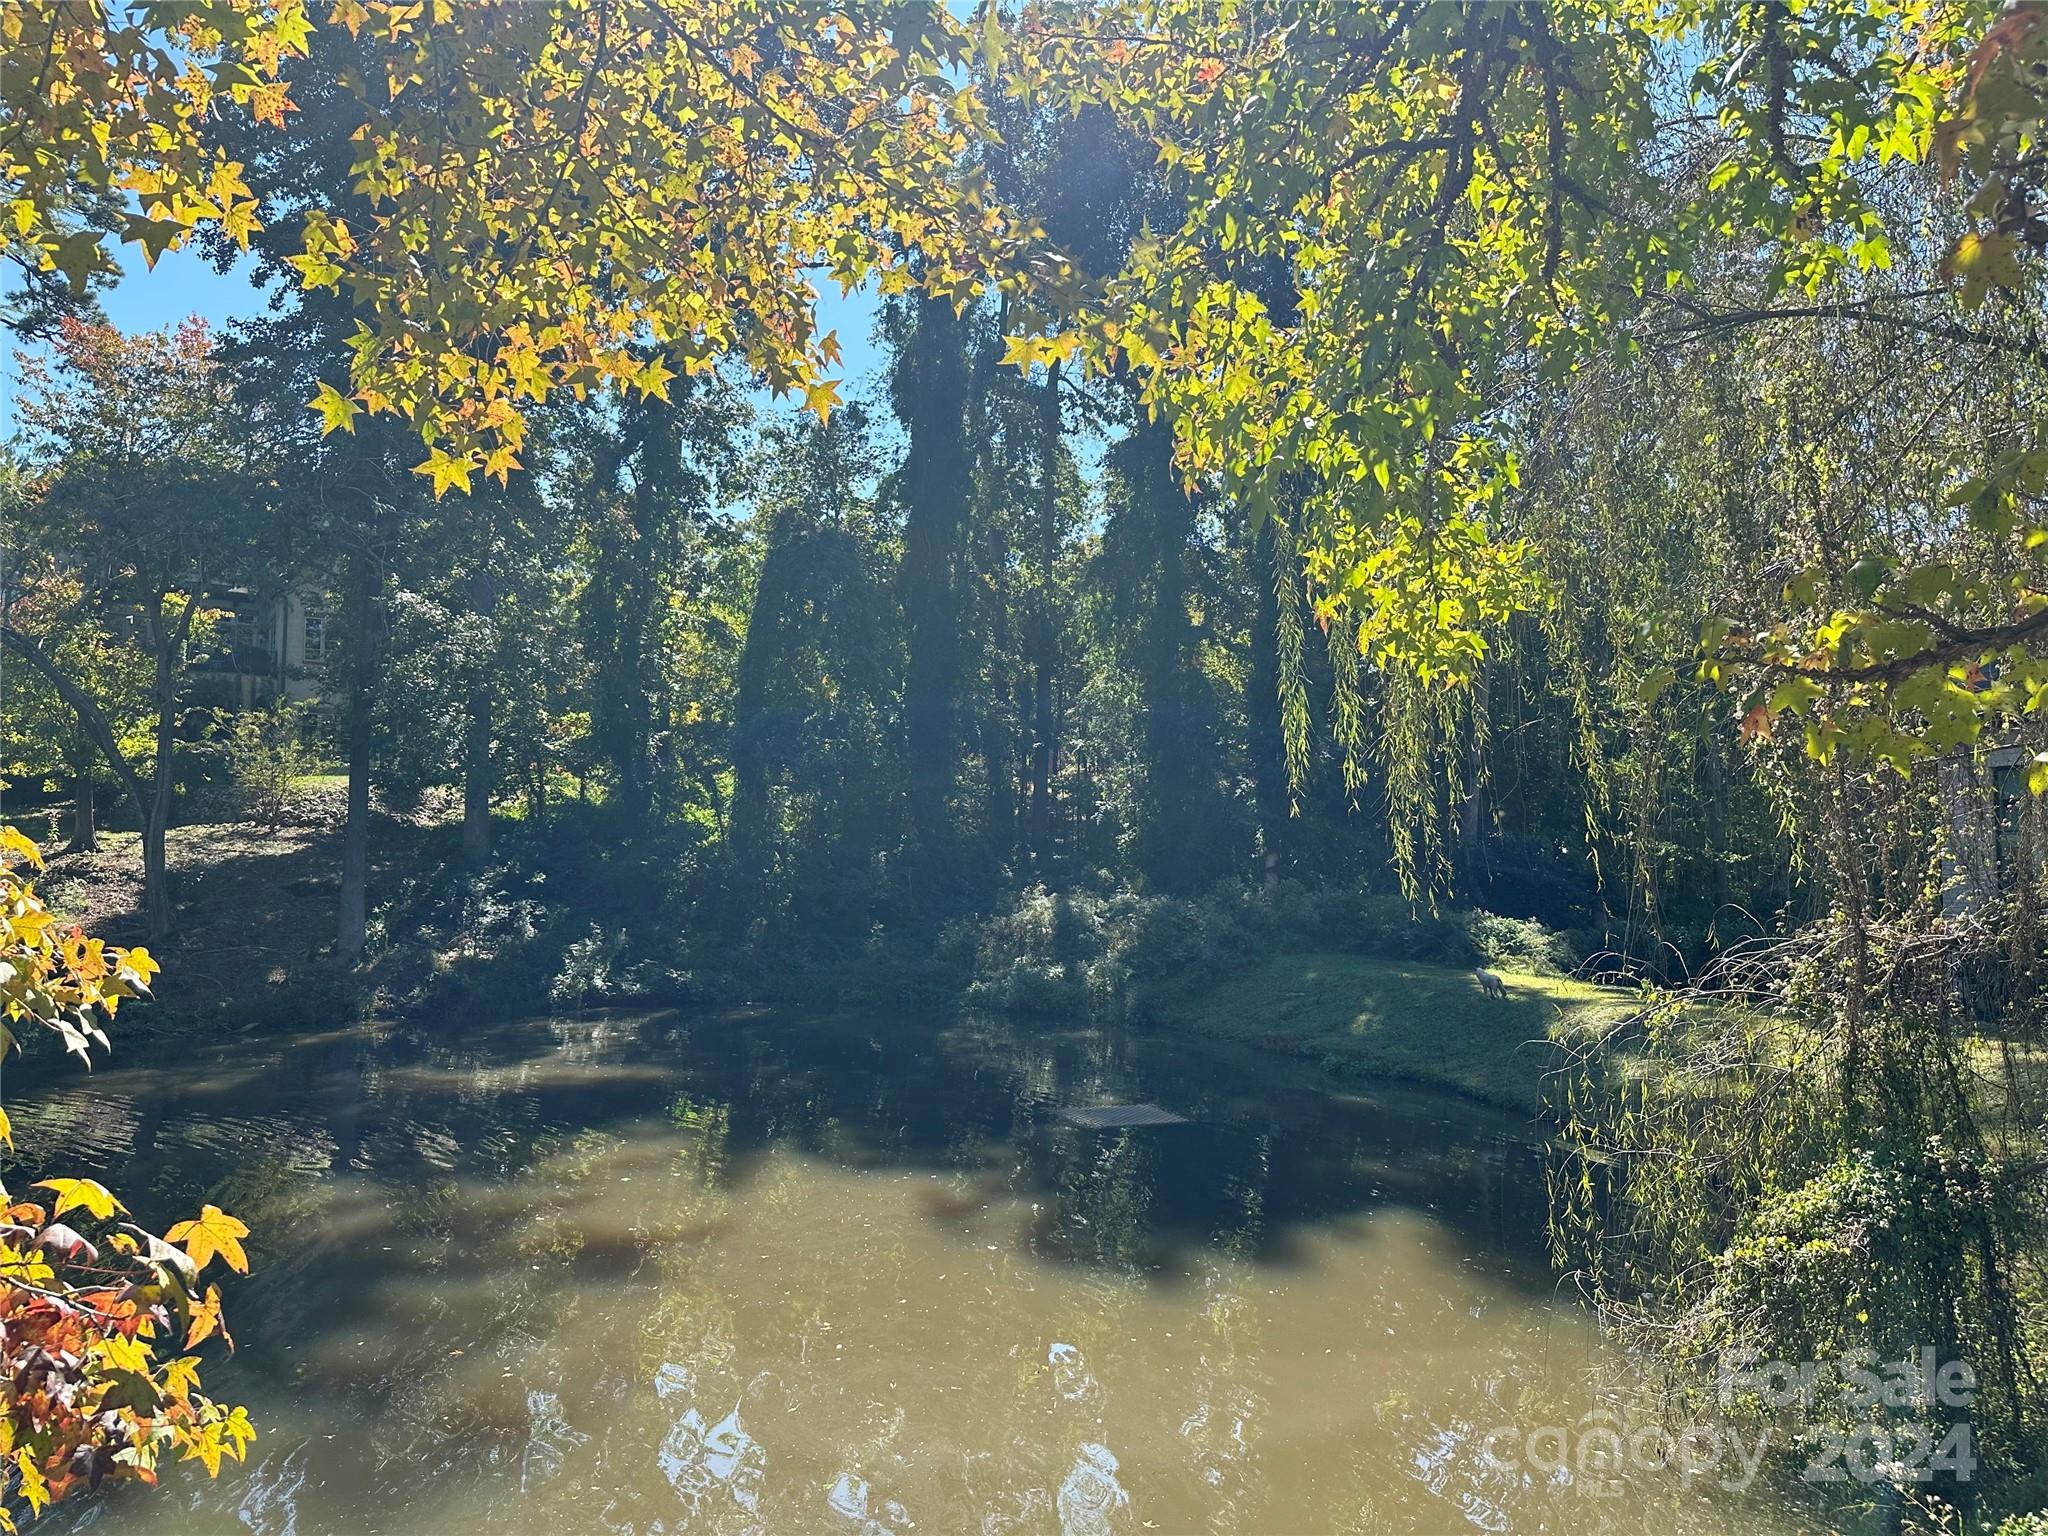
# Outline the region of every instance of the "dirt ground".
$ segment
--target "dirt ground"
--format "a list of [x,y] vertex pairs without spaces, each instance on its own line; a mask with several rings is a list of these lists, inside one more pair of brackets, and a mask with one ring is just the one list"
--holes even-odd
[[[356,1016],[362,1010],[366,977],[335,965],[331,957],[337,914],[344,792],[339,784],[316,780],[298,797],[289,820],[274,829],[242,820],[175,826],[166,834],[175,927],[169,938],[151,947],[164,967],[155,1004],[132,1015],[138,1029],[189,1028],[199,1024],[234,1030],[295,1022],[333,1022],[333,1015]],[[97,853],[64,853],[56,828],[24,816],[24,829],[42,839],[48,861],[37,887],[58,916],[116,944],[142,943],[140,838],[135,832],[101,831]],[[389,876],[396,861],[414,856],[421,826],[381,814],[372,816],[372,885]]]

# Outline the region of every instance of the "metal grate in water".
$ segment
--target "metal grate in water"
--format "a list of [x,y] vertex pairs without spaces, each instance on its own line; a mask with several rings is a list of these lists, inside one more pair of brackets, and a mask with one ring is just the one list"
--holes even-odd
[[1151,1103],[1062,1108],[1059,1112],[1061,1118],[1071,1123],[1093,1129],[1140,1127],[1187,1123],[1186,1118]]

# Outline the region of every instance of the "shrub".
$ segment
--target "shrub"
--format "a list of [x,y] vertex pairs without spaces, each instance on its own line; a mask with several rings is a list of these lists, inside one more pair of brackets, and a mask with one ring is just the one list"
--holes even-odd
[[1401,896],[1376,894],[1359,898],[1359,939],[1349,949],[1395,960],[1417,960],[1456,966],[1473,964],[1480,957],[1463,922],[1447,914],[1424,912]]
[[1546,975],[1561,975],[1572,971],[1579,961],[1567,939],[1535,920],[1505,917],[1475,909],[1465,918],[1465,928],[1473,950],[1486,965]]
[[1270,936],[1271,924],[1262,903],[1237,887],[1226,887],[1199,899],[1117,893],[1105,897],[1088,891],[1051,892],[1032,886],[1009,911],[983,922],[974,938],[974,976],[967,998],[978,1005],[1041,1013],[1091,1009],[1097,1012],[1145,1014],[1161,990],[1213,980],[1252,962]]
[[616,991],[615,976],[628,941],[623,928],[609,935],[594,922],[586,935],[570,942],[565,948],[560,969],[549,985],[550,1001],[557,1006],[574,1010],[609,999]]
[[282,703],[268,709],[230,714],[217,730],[222,754],[231,778],[241,815],[275,829],[285,819],[298,784],[317,768],[317,757],[310,743],[309,710],[305,705]]
[[1199,898],[1027,889],[1010,909],[975,925],[956,925],[942,942],[942,953],[972,952],[970,1003],[1042,1014],[1080,1009],[1146,1016],[1167,991],[1204,985],[1255,964],[1267,953],[1319,948],[1460,967],[1482,963],[1544,974],[1564,974],[1576,961],[1570,944],[1538,923],[1482,913],[1427,913],[1397,895],[1368,894],[1348,887],[1309,888],[1286,880],[1266,888],[1226,884]]

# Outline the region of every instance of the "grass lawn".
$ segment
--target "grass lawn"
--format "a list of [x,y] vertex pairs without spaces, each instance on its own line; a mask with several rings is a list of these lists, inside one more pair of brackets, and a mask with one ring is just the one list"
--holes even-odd
[[1544,1074],[1556,1064],[1555,1042],[1588,1027],[1616,1020],[1634,1005],[1629,993],[1560,978],[1501,971],[1507,998],[1488,999],[1470,970],[1333,953],[1283,954],[1180,1003],[1172,1012],[1173,1024],[1199,1034],[1304,1056],[1334,1075],[1355,1079],[1389,1077],[1415,1081],[1533,1114],[1544,1100]]

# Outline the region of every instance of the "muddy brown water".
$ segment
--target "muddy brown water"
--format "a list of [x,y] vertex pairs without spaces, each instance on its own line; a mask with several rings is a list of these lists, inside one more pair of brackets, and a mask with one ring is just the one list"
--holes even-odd
[[[42,1529],[326,1536],[330,1533],[951,1533],[1788,1531],[1808,1528],[1786,1506],[1649,1471],[1601,1484],[1491,1456],[1538,1426],[1579,1421],[1616,1361],[1546,1264],[1541,1147],[1514,1116],[1395,1086],[1344,1093],[1264,1058],[1209,1053],[1158,1035],[1032,1025],[664,1014],[328,1034],[207,1044],[178,1065],[42,1071],[8,1083],[21,1157],[9,1180],[38,1176],[41,1156],[114,1185],[145,1219],[167,1224],[210,1198],[250,1223],[253,1274],[226,1287],[238,1353],[208,1364],[208,1390],[250,1404],[261,1438],[215,1482],[173,1466],[159,1490],[116,1489],[62,1508]],[[1069,1122],[1062,1107],[1155,1102],[1187,1123],[1102,1130]]]

